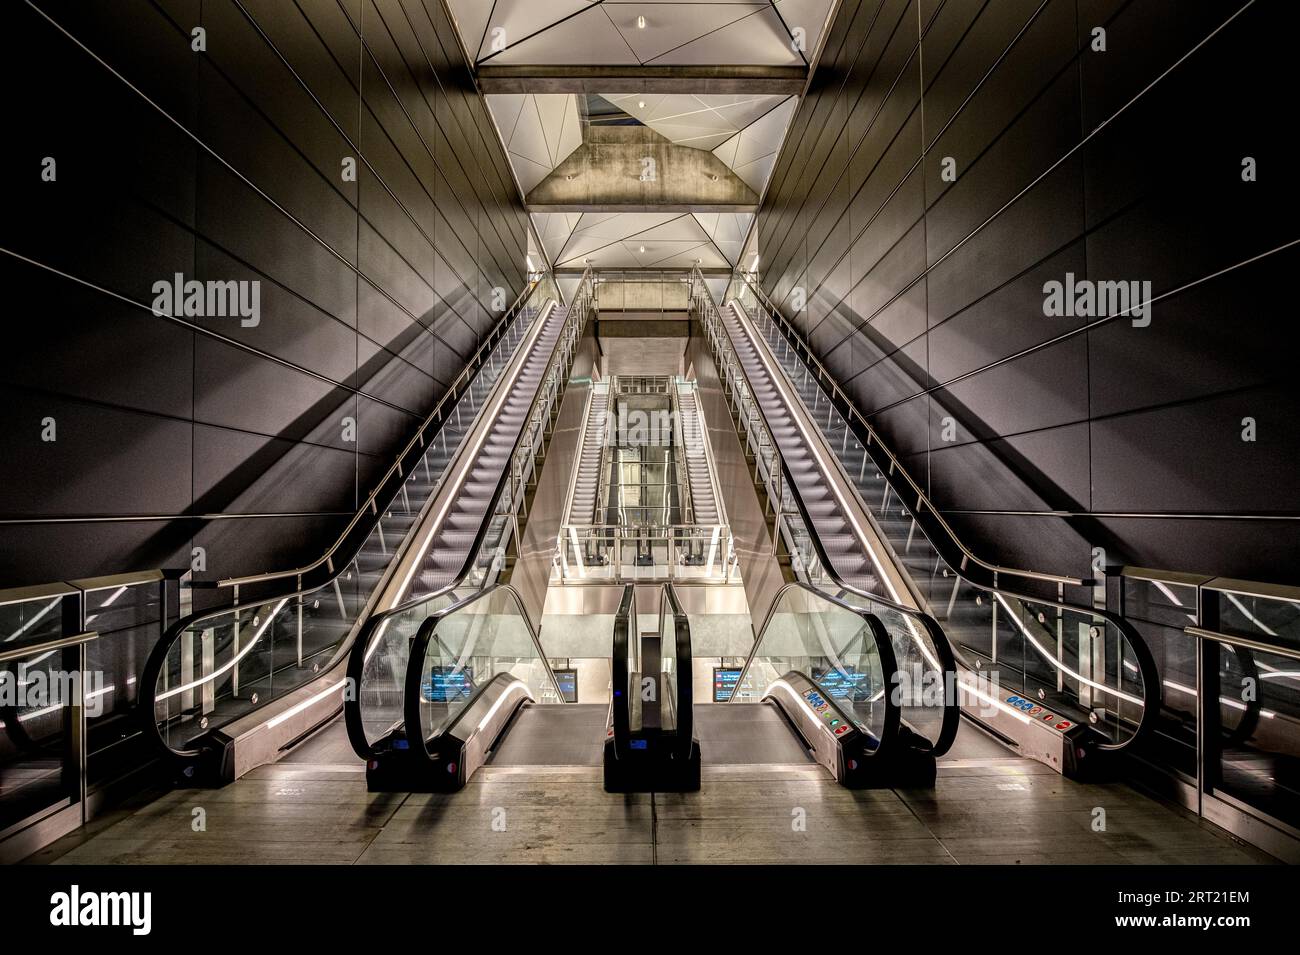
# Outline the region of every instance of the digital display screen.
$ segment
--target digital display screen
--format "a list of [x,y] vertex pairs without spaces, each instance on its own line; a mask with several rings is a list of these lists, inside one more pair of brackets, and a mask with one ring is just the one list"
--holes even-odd
[[845,669],[833,668],[823,673],[813,673],[814,679],[821,688],[833,699],[843,699],[860,700],[866,698],[868,674],[860,672],[851,667]]
[[739,680],[741,668],[721,667],[713,667],[713,699],[715,703],[724,703],[730,700]]
[[573,669],[554,669],[553,672],[563,698],[566,703],[578,703],[577,678],[577,672]]
[[449,703],[468,699],[474,691],[472,668],[459,668],[439,665],[433,667],[422,683],[422,693],[425,700],[430,702]]

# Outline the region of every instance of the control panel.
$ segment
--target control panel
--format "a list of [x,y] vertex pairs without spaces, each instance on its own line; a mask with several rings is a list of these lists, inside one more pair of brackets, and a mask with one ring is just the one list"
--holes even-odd
[[802,691],[803,699],[826,727],[836,736],[842,736],[852,730],[852,725],[846,718],[817,687],[810,687]]

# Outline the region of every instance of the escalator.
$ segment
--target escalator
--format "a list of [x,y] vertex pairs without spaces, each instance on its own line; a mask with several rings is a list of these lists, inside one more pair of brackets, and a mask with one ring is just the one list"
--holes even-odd
[[[226,782],[279,754],[336,714],[342,701],[356,697],[357,680],[349,674],[359,640],[373,649],[385,638],[407,641],[430,614],[488,589],[506,565],[508,552],[517,541],[517,523],[577,341],[591,309],[590,280],[584,281],[569,308],[560,307],[550,278],[532,285],[511,309],[336,542],[315,563],[295,570],[218,583],[230,600],[222,606],[184,617],[166,631],[144,668],[142,709],[147,733],[183,779]],[[370,694],[400,706],[400,687],[392,685],[406,670],[396,666],[370,682]]]
[[[995,566],[979,560],[964,546],[826,372],[745,276],[733,282],[726,307],[718,310],[697,275],[691,303],[700,313],[736,422],[775,517],[773,538],[789,557],[789,576],[842,607],[868,610],[884,624],[897,657],[898,685],[908,684],[913,699],[924,699],[941,679],[946,702],[955,696],[963,714],[1025,754],[1072,776],[1092,772],[1149,731],[1159,705],[1159,683],[1152,655],[1135,629],[1118,615],[1064,600],[1065,587],[1083,587],[1080,580]],[[905,707],[904,724],[929,739],[944,738],[939,753],[951,745],[957,729],[935,732],[935,707]],[[1057,597],[1028,594],[1011,585],[1018,581],[1028,589],[1057,587]],[[762,682],[750,659],[746,679]]]
[[610,728],[604,749],[605,790],[611,792],[686,792],[700,789],[700,745],[694,731],[695,714],[692,672],[693,654],[689,622],[671,583],[659,588],[658,628],[642,632],[635,584],[626,584],[615,616],[612,658],[612,686]]
[[[592,279],[587,273],[566,313],[556,309],[539,333],[535,354],[524,361],[512,391],[499,395],[478,436],[476,451],[459,480],[433,502],[430,521],[396,569],[397,590],[387,609],[371,615],[349,651],[344,712],[348,736],[355,752],[367,761],[370,784],[377,789],[406,784],[411,788],[464,784],[486,753],[486,743],[475,758],[451,757],[454,735],[438,750],[428,746],[441,733],[464,733],[482,700],[492,713],[483,728],[494,727],[496,717],[508,719],[520,703],[559,693],[537,643],[531,618],[513,588],[493,586],[502,574],[511,540],[517,540],[519,515],[535,477],[535,462],[564,386],[575,346],[592,306]],[[510,680],[512,647],[538,671],[525,680]],[[431,773],[444,763],[457,767],[449,780]],[[457,686],[442,686],[439,681],[455,678]],[[451,643],[459,647],[455,655],[444,652]],[[464,661],[478,655],[477,669]]]

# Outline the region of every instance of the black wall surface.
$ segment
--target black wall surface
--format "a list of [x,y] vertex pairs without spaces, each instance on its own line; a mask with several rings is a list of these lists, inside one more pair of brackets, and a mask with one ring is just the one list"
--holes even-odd
[[[283,568],[322,552],[465,363],[501,311],[525,285],[526,218],[489,117],[480,103],[440,0],[24,0],[5,6],[0,41],[10,136],[3,150],[7,191],[0,241],[6,319],[0,424],[6,443],[0,473],[0,586],[191,563],[191,547],[205,547],[208,578]],[[179,272],[187,279],[260,281],[261,316],[256,328],[229,317],[168,318],[152,314],[152,284]],[[45,156],[56,160],[54,182],[41,180]],[[344,158],[356,159],[356,181],[344,178]],[[195,52],[193,29],[203,28],[206,51]],[[46,418],[54,419],[56,441],[42,440]]]
[[[1009,565],[1088,576],[1092,548],[1104,547],[1107,562],[1287,582],[1300,582],[1300,508],[1300,439],[1292,278],[1300,264],[1297,186],[1287,148],[1294,138],[1296,4],[1267,0],[846,0],[778,163],[758,221],[762,282],[979,556]],[[1080,279],[1150,281],[1154,301],[1147,327],[1135,327],[1133,317],[1047,317],[1043,284],[1069,273]],[[1243,158],[1257,161],[1258,181],[1243,182]],[[1095,27],[1105,29],[1105,52],[1092,50]],[[956,181],[942,178],[945,156],[955,160]],[[1255,419],[1256,441],[1243,441],[1247,418]]]

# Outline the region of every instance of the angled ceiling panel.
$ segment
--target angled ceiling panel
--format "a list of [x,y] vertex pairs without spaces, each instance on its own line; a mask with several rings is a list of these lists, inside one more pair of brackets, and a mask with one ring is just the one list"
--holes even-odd
[[640,64],[639,60],[604,11],[602,5],[587,4],[589,9],[554,24],[528,38],[514,43],[501,52],[483,56],[479,61],[496,65],[605,65]]
[[570,94],[530,94],[494,94],[484,97],[499,129],[513,169],[525,194],[538,184],[582,143],[576,95]]
[[[480,34],[482,44],[472,44],[477,48],[480,61],[492,55],[495,45],[505,44],[506,49],[526,41],[529,37],[545,31],[554,24],[592,5],[591,0],[478,0],[477,6],[488,8],[489,15],[484,18],[484,27]],[[476,5],[472,0],[452,4],[457,10],[470,8]]]
[[[606,3],[606,12],[629,46],[643,63],[664,55],[699,38],[760,11],[769,5],[765,2],[735,2],[731,3]],[[638,17],[645,17],[645,28],[638,27]]]
[[790,35],[772,7],[768,6],[752,14],[647,61],[650,65],[708,65],[713,64],[804,65],[804,59],[794,47]]
[[731,138],[713,150],[714,155],[730,168],[756,192],[761,194],[766,184],[785,136],[789,121],[795,109],[796,101],[792,96],[774,108]]

